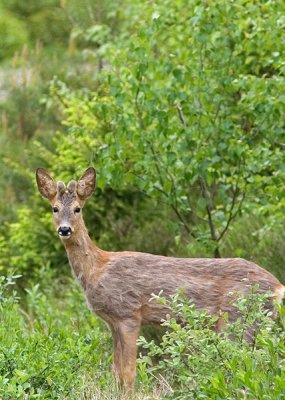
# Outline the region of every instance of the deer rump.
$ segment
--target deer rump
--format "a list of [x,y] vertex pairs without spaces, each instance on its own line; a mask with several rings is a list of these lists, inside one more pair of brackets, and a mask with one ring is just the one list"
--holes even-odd
[[[271,292],[281,299],[278,292],[282,286],[278,280],[270,273],[252,262],[241,259],[212,259],[178,258],[165,257],[142,253],[131,253],[127,255],[116,253],[116,256],[110,258],[101,277],[93,284],[91,280],[87,285],[86,296],[90,308],[107,322],[126,320],[137,320],[143,325],[158,325],[170,310],[155,300],[150,301],[153,294],[168,298],[171,295],[177,293],[177,289],[182,289],[184,295],[192,301],[198,310],[206,310],[213,315],[217,315],[221,312],[228,312],[230,322],[237,318],[237,310],[233,304],[233,293],[240,293],[244,295],[250,292],[253,285],[258,284],[258,293]],[[266,308],[272,308],[272,302],[268,302]]]

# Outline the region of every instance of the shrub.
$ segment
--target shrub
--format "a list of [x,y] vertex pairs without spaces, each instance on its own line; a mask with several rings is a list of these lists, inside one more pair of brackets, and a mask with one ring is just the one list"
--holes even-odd
[[[108,355],[111,354],[110,348],[109,337],[106,330],[101,330],[101,324],[90,312],[87,307],[82,307],[83,299],[78,287],[73,285],[67,285],[63,292],[58,282],[49,281],[45,288],[37,284],[26,290],[26,304],[20,300],[16,292],[10,290],[14,283],[14,279],[10,277],[0,277],[0,340],[1,344],[0,365],[0,396],[2,400],[29,399],[52,399],[75,398],[74,394],[83,384],[84,377],[87,373],[92,376],[99,388],[111,379],[110,362]],[[60,297],[61,292],[66,295]]]
[[0,40],[1,44],[0,53],[0,60],[9,57],[13,56],[16,51],[21,49],[28,41],[28,35],[25,26],[22,22],[12,15],[6,12],[0,12]]
[[76,160],[95,161],[100,173],[98,184],[103,188],[110,184],[113,190],[134,186],[159,202],[165,202],[172,212],[172,223],[176,225],[176,237],[186,237],[189,242],[199,241],[203,246],[204,251],[216,256],[221,256],[221,246],[234,221],[244,212],[252,214],[265,213],[273,220],[283,219],[284,198],[283,142],[284,130],[282,118],[285,102],[279,91],[284,87],[282,56],[284,47],[280,27],[283,22],[284,8],[272,1],[256,5],[254,1],[208,2],[177,0],[179,1],[159,1],[154,5],[148,2],[129,4],[124,13],[131,16],[128,29],[114,38],[97,26],[88,29],[85,36],[89,37],[90,45],[85,54],[93,54],[93,60],[101,59],[96,89],[69,90],[64,83],[54,79],[51,90],[62,106],[65,116],[64,123],[68,128],[55,152],[65,163]]
[[[258,295],[254,290],[245,298],[239,298],[236,302],[236,307],[241,311],[241,316],[236,322],[229,324],[223,333],[217,333],[212,329],[218,317],[212,317],[206,312],[198,312],[193,304],[188,302],[178,294],[172,297],[171,301],[163,298],[157,299],[168,305],[183,322],[179,322],[174,318],[169,317],[162,323],[167,329],[159,345],[140,337],[140,343],[149,353],[140,360],[149,375],[163,376],[171,390],[166,398],[185,399],[281,399],[285,392],[285,365],[284,361],[285,351],[284,341],[285,337],[285,307],[278,306],[279,316],[278,322],[274,321],[270,312],[264,310],[263,305],[270,295]],[[249,344],[245,339],[245,334],[248,329],[253,329],[252,340]],[[226,321],[228,316],[224,315]]]

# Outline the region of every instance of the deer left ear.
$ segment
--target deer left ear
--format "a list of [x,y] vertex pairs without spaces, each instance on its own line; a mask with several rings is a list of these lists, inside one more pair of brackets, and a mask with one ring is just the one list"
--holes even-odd
[[96,183],[96,172],[94,168],[93,167],[89,167],[84,173],[79,180],[77,184],[77,193],[79,197],[81,200],[85,200],[86,198],[90,197],[95,189]]
[[55,181],[51,178],[47,172],[47,171],[42,168],[38,168],[36,171],[36,179],[38,188],[43,197],[44,197],[51,201],[56,195],[57,193],[57,186]]

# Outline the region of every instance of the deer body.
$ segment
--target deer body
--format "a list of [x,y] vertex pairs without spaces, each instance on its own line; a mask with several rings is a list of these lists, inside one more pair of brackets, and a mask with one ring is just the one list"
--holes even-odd
[[255,264],[241,259],[194,259],[165,257],[142,253],[113,253],[105,264],[103,272],[98,279],[91,279],[85,289],[87,300],[93,311],[98,314],[103,313],[114,319],[131,319],[135,316],[142,325],[159,325],[169,311],[156,301],[150,301],[152,294],[159,294],[161,291],[163,296],[168,297],[176,293],[178,288],[182,289],[185,296],[193,301],[198,309],[208,311],[212,314],[217,314],[221,311],[229,311],[234,318],[235,309],[230,304],[230,293],[240,292],[246,294],[254,284],[258,283],[260,292],[274,291],[280,285],[277,279],[272,276],[269,282],[269,273],[259,267]]
[[[86,198],[91,195],[95,187],[95,169],[89,168],[76,184],[74,180],[66,187],[60,181],[57,185],[43,169],[37,169],[37,179],[39,190],[44,197],[48,198],[53,208],[55,225],[65,247],[73,273],[85,292],[87,301],[91,309],[106,322],[112,332],[114,347],[113,365],[115,376],[121,384],[132,386],[135,376],[137,348],[136,343],[141,325],[158,325],[170,310],[156,301],[150,301],[153,294],[163,293],[164,298],[176,293],[178,288],[183,289],[183,293],[201,310],[206,310],[214,315],[219,315],[221,311],[228,313],[230,322],[236,319],[238,313],[232,303],[232,293],[239,292],[246,294],[255,283],[259,285],[259,292],[272,291],[280,301],[285,293],[285,287],[270,273],[252,262],[241,259],[216,259],[180,258],[166,257],[136,252],[106,252],[94,245],[89,236],[80,211]],[[218,322],[217,329],[221,328]]]

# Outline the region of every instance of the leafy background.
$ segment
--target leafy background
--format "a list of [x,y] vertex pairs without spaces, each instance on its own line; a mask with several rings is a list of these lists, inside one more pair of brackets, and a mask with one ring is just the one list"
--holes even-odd
[[[4,276],[21,275],[15,280],[10,278],[2,311],[6,327],[11,334],[9,341],[3,331],[6,355],[1,356],[2,379],[0,393],[8,398],[61,398],[75,396],[87,396],[83,381],[70,379],[80,375],[89,383],[94,373],[103,399],[106,382],[110,377],[110,339],[104,327],[87,311],[82,314],[82,295],[69,278],[70,274],[65,254],[54,232],[49,209],[36,190],[34,172],[39,165],[47,168],[56,179],[68,180],[79,177],[87,166],[94,165],[98,176],[96,195],[86,204],[85,219],[92,237],[98,245],[108,250],[135,250],[168,255],[203,257],[244,257],[265,267],[285,283],[284,261],[285,149],[284,117],[285,113],[284,49],[285,3],[273,1],[194,1],[178,0],[150,1],[28,0],[0,0],[0,189],[0,273]],[[139,379],[147,385],[147,372],[140,370]],[[35,375],[34,366],[42,365],[42,376]],[[97,354],[90,355],[90,341]],[[42,360],[42,354],[50,355],[50,361]],[[51,335],[47,327],[52,314]],[[68,363],[70,370],[59,371]],[[30,360],[36,353],[40,361]],[[8,290],[16,287],[14,295]],[[81,328],[73,329],[77,322]]]

